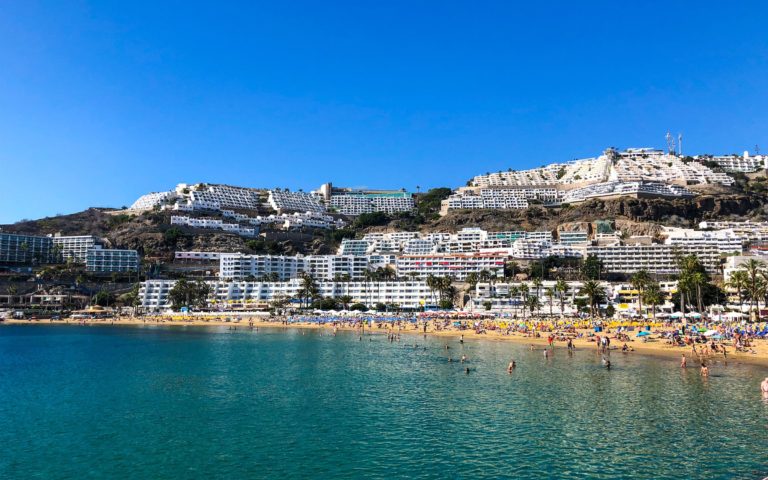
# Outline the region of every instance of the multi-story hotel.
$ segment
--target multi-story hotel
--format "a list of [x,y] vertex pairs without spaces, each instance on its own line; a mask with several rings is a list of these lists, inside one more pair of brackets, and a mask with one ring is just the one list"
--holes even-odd
[[662,233],[666,236],[665,243],[671,245],[675,245],[682,248],[691,249],[706,245],[712,245],[716,246],[720,253],[724,255],[743,253],[744,245],[748,240],[747,236],[737,234],[732,230],[728,229],[715,231],[700,231],[688,229],[672,228],[665,228]]
[[468,274],[480,272],[486,270],[497,276],[502,276],[507,255],[503,253],[458,253],[453,254],[409,255],[403,255],[396,258],[396,270],[398,278],[425,278],[430,275],[441,277],[447,276],[459,281],[465,280]]
[[[437,302],[436,294],[422,281],[378,282],[348,282],[318,282],[318,296],[326,298],[340,298],[346,296],[353,298],[350,304],[359,303],[372,307],[378,304],[393,305],[405,309],[417,309],[427,305],[433,305]],[[288,300],[297,298],[302,287],[302,282],[299,278],[284,282],[248,282],[214,281],[206,282],[211,288],[207,305],[211,309],[225,308],[229,310],[239,310],[266,309],[277,299]],[[175,280],[151,280],[142,283],[139,292],[139,308],[146,312],[157,312],[171,309],[169,293],[175,284]]]
[[87,258],[87,254],[89,250],[94,248],[99,247],[99,241],[96,237],[91,235],[73,236],[63,236],[56,234],[52,238],[54,249],[66,261],[73,261],[79,263],[85,263]]
[[312,193],[330,209],[345,215],[354,216],[365,213],[380,212],[389,213],[408,212],[413,211],[415,205],[412,194],[402,190],[377,190],[342,188],[335,187],[330,183],[326,183]]
[[57,259],[54,251],[52,238],[43,236],[13,234],[0,232],[0,264],[19,265],[38,263],[39,264],[55,263]]
[[383,267],[394,262],[394,255],[301,255],[292,256],[272,255],[250,255],[239,253],[221,253],[220,258],[220,279],[268,278],[274,276],[278,279],[283,281],[299,277],[303,274],[308,274],[319,280],[334,280],[342,278],[351,279],[363,279],[367,271]]
[[137,272],[139,269],[139,257],[137,250],[106,249],[93,248],[87,251],[86,264],[86,271],[93,273],[114,273]]
[[617,273],[630,274],[642,270],[658,274],[679,274],[678,260],[681,256],[695,254],[705,269],[711,273],[718,273],[721,262],[721,254],[719,249],[716,245],[708,244],[693,246],[688,246],[661,244],[642,244],[626,245],[615,244],[611,245],[586,246],[586,255],[594,255],[602,261],[604,271],[610,273]]
[[719,165],[724,171],[729,172],[751,173],[768,168],[768,156],[762,155],[758,155],[750,156],[749,152],[745,151],[743,156],[735,155],[709,156],[698,156],[692,157],[698,161],[710,161]]

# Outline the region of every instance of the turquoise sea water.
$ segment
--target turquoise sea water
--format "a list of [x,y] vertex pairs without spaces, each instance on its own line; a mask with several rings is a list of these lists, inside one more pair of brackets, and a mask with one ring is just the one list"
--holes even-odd
[[[404,336],[400,343],[389,343],[382,334],[360,339],[353,333],[326,334],[296,330],[229,331],[225,328],[30,326],[0,326],[0,478],[508,478],[732,478],[759,479],[768,475],[768,406],[759,393],[759,383],[768,373],[764,368],[741,364],[713,365],[710,379],[702,379],[695,367],[682,371],[675,360],[612,353],[613,370],[605,371],[594,351],[580,350],[572,358],[561,349],[549,360],[524,346],[504,342],[472,341]],[[464,352],[471,358],[469,375],[462,364],[446,362],[449,355],[457,360]],[[511,376],[504,369],[511,357],[519,366]]]

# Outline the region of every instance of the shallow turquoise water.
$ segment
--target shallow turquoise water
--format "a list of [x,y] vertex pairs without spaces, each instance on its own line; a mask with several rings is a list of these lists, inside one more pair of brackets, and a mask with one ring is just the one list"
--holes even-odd
[[[412,336],[393,344],[378,335],[359,341],[355,334],[324,335],[296,330],[243,330],[149,327],[1,326],[0,331],[0,478],[512,478],[762,478],[768,475],[768,408],[757,388],[768,372],[760,367],[737,364],[712,366],[712,377],[703,381],[694,367],[681,372],[675,361],[613,353],[613,370],[602,369],[593,351],[578,351],[572,358],[559,349],[551,361],[523,346],[500,342],[468,342]],[[457,359],[464,351],[470,358],[471,374],[464,373],[464,365],[446,362],[448,354]],[[512,356],[520,365],[511,376],[504,369]]]

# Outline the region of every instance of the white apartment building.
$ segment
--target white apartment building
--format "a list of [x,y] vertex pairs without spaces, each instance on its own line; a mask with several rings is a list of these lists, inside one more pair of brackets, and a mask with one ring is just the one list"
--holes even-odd
[[507,255],[500,253],[458,253],[453,254],[409,255],[403,255],[396,258],[396,270],[398,278],[405,278],[414,277],[423,279],[430,275],[441,277],[447,276],[459,281],[464,280],[469,273],[478,273],[486,269],[498,276],[502,276]]
[[171,224],[176,225],[187,226],[193,228],[212,229],[221,230],[243,236],[251,237],[258,234],[258,229],[245,227],[238,224],[226,223],[219,219],[200,217],[176,216],[175,215],[171,217]]
[[327,210],[318,199],[313,194],[299,191],[292,192],[287,189],[275,189],[269,191],[268,203],[279,213],[292,212],[310,212],[323,213]]
[[279,280],[284,281],[298,277],[300,273],[305,271],[304,257],[300,256],[266,255],[251,255],[239,253],[221,253],[220,258],[220,266],[219,275],[221,279],[244,279],[248,277],[253,277],[258,279],[276,275]]
[[577,203],[591,199],[600,198],[617,198],[622,197],[643,198],[666,197],[674,197],[685,198],[694,196],[693,192],[679,185],[654,182],[634,181],[611,181],[587,186],[568,191],[563,198],[563,203]]
[[475,187],[502,187],[558,185],[583,184],[598,182],[607,179],[611,164],[608,158],[604,155],[597,158],[582,159],[566,163],[556,163],[533,169],[518,171],[511,170],[506,172],[491,173],[474,177],[470,183]]
[[768,156],[760,155],[750,156],[749,152],[745,151],[743,156],[733,155],[711,156],[699,156],[693,157],[697,160],[704,161],[711,161],[716,163],[727,172],[732,172],[749,173],[754,172],[768,168]]
[[54,247],[65,261],[73,261],[79,263],[85,263],[87,259],[87,254],[90,249],[96,248],[100,248],[99,241],[97,237],[89,235],[75,236],[62,236],[57,234],[52,237]]
[[742,254],[747,238],[736,234],[733,230],[729,229],[713,231],[699,231],[695,230],[665,227],[663,233],[666,237],[665,244],[674,245],[687,249],[707,245],[715,245],[722,255],[736,254]]
[[250,277],[260,279],[275,275],[279,280],[284,281],[298,277],[305,273],[310,275],[317,280],[331,281],[343,278],[354,279],[364,279],[366,272],[390,264],[394,264],[394,255],[299,255],[293,256],[271,255],[251,255],[239,253],[221,253],[220,258],[220,271],[219,275],[221,279],[236,279],[240,280]]
[[139,271],[139,259],[138,252],[134,250],[110,249],[92,248],[88,250],[86,258],[86,271],[93,273],[134,272]]
[[564,192],[553,187],[532,186],[526,187],[488,187],[484,188],[462,187],[441,203],[441,214],[445,215],[449,210],[460,209],[520,209],[527,208],[532,201],[550,205],[555,205],[560,203]]
[[390,214],[401,212],[412,212],[415,206],[412,195],[404,192],[397,192],[395,193],[359,193],[335,194],[330,197],[329,206],[336,211],[344,215],[355,216],[365,213],[382,212]]
[[157,206],[161,206],[171,199],[175,197],[175,192],[171,191],[167,191],[163,192],[153,192],[140,196],[129,208],[129,210],[143,211],[144,210],[151,210]]
[[[353,299],[351,304],[360,303],[372,307],[379,303],[396,305],[400,308],[409,309],[417,309],[436,302],[435,293],[422,281],[404,281],[400,282],[318,282],[319,296],[334,298],[349,296]],[[214,281],[206,282],[211,288],[207,306],[213,310],[251,310],[268,308],[270,303],[277,299],[296,299],[302,286],[301,280],[296,279],[286,282],[236,282]],[[139,291],[140,310],[146,312],[170,311],[169,293],[175,284],[175,280],[152,280],[141,283]]]
[[588,232],[582,231],[559,231],[558,233],[559,243],[567,245],[575,245],[586,244],[589,240],[589,236]]
[[675,274],[679,273],[677,262],[679,257],[692,254],[696,255],[706,270],[711,273],[718,273],[721,261],[721,255],[718,247],[710,244],[691,246],[684,246],[661,244],[646,244],[626,245],[615,244],[611,245],[587,246],[585,254],[594,255],[602,261],[604,270],[609,273],[621,273],[630,274],[642,270],[646,270],[651,273],[664,274]]
[[342,255],[354,255],[358,256],[365,255],[372,252],[373,241],[354,239],[343,239],[339,248],[337,254]]
[[261,190],[256,189],[216,184],[201,184],[190,185],[182,183],[177,185],[175,192],[176,202],[170,209],[182,211],[194,211],[199,210],[220,211],[224,209],[231,209],[258,210],[263,204],[263,195]]
[[404,254],[417,255],[427,255],[425,254],[435,253],[436,243],[431,240],[419,238],[412,238],[404,243],[402,251]]
[[768,241],[768,222],[759,222],[743,221],[739,222],[723,221],[704,221],[699,224],[699,229],[710,230],[722,230],[726,229],[731,230],[738,236],[745,238],[752,242],[761,242]]
[[355,256],[349,255],[345,256],[335,255],[312,255],[304,257],[304,271],[308,273],[315,279],[326,280],[330,281],[344,278],[360,280],[365,278],[365,272],[369,270],[370,266],[370,262],[368,256]]

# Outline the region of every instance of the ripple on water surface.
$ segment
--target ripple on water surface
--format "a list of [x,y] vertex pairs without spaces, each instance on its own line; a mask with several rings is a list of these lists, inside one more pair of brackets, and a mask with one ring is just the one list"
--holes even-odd
[[[359,339],[355,334],[291,330],[228,331],[224,329],[31,326],[4,326],[0,328],[0,468],[1,478],[254,478],[263,477],[310,478],[733,478],[756,479],[768,475],[768,407],[758,394],[759,381],[768,374],[762,367],[737,364],[713,366],[711,379],[702,379],[695,368],[678,369],[675,361],[614,353],[612,371],[604,370],[593,350],[577,351],[573,357],[559,349],[551,360],[518,344],[407,336],[392,344],[379,334]],[[519,366],[510,376],[504,368],[512,357]],[[470,363],[448,362],[449,355],[456,360],[466,353]]]

